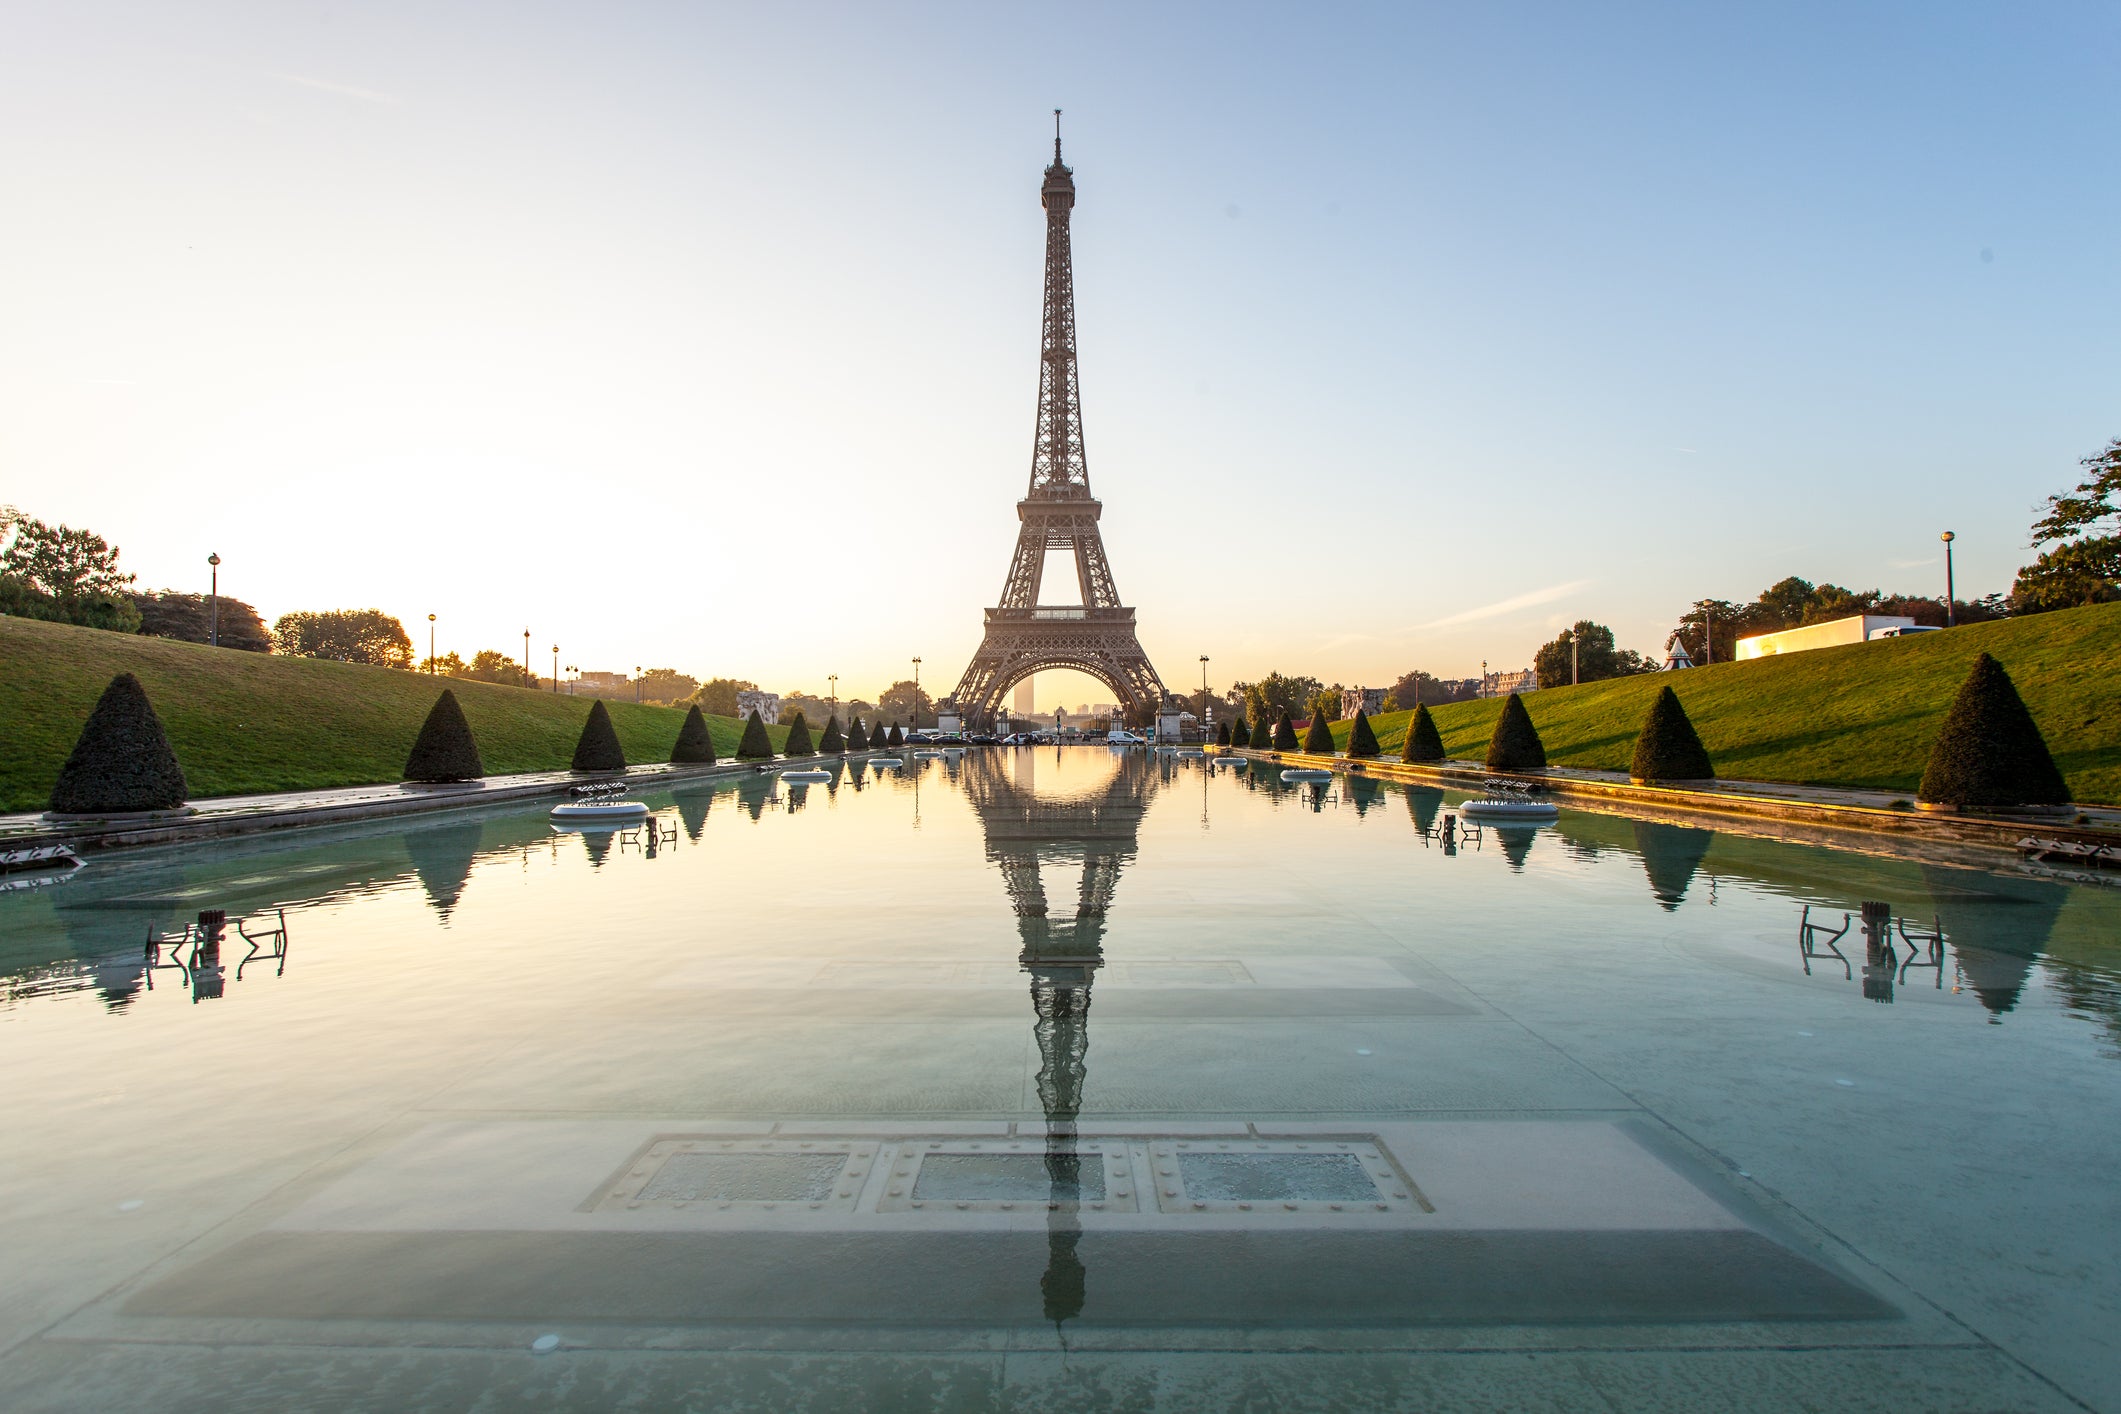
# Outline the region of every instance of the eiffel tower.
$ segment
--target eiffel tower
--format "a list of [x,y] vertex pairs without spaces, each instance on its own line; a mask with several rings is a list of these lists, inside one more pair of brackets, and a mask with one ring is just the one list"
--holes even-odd
[[[1069,218],[1076,199],[1071,169],[1062,163],[1057,109],[1054,161],[1045,171],[1041,202],[1048,214],[1039,406],[1028,494],[1017,506],[1021,530],[999,605],[986,611],[984,641],[940,711],[957,714],[971,726],[991,724],[1005,693],[1023,678],[1041,671],[1072,668],[1111,687],[1130,720],[1143,721],[1170,696],[1139,642],[1132,608],[1121,605],[1098,527],[1102,504],[1091,495],[1084,454],[1079,397]],[[1047,554],[1055,549],[1072,553],[1081,594],[1077,606],[1042,605],[1040,591]]]

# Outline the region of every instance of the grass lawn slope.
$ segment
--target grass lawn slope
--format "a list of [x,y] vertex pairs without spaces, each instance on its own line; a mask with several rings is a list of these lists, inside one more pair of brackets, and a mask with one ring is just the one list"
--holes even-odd
[[[1660,687],[1673,686],[1723,777],[1913,792],[1947,709],[1980,652],[1991,652],[2011,674],[2078,803],[2121,804],[2121,621],[2121,604],[2109,604],[1955,628],[1944,632],[1539,691],[1523,696],[1552,765],[1627,770],[1637,732]],[[1431,708],[1450,758],[1480,760],[1503,703],[1487,700]],[[1396,712],[1371,719],[1386,756],[1398,757],[1412,713]],[[1344,748],[1350,723],[1335,723],[1336,742]]]
[[[0,811],[41,810],[88,714],[114,674],[129,670],[140,679],[174,746],[194,797],[397,781],[423,722],[442,686],[454,688],[490,774],[567,769],[590,700],[362,665],[266,655],[0,616]],[[635,765],[667,761],[685,715],[681,709],[606,702],[627,757]],[[719,758],[728,759],[741,736],[741,722],[712,716],[706,718]]]

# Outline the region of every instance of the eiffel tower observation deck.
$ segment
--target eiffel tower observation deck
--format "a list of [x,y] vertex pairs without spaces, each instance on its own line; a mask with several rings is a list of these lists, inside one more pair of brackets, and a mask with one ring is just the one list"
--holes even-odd
[[[1084,450],[1079,393],[1069,216],[1077,200],[1072,170],[1062,162],[1057,109],[1054,159],[1045,171],[1040,200],[1048,216],[1038,412],[1027,496],[1018,503],[1020,534],[998,605],[986,611],[984,641],[941,709],[976,727],[992,723],[1007,691],[1026,677],[1041,671],[1068,669],[1087,674],[1112,689],[1130,721],[1144,721],[1171,696],[1138,641],[1134,609],[1121,603],[1100,533],[1101,504],[1091,493]],[[1053,551],[1073,558],[1080,597],[1075,604],[1049,605],[1041,599],[1045,566]]]

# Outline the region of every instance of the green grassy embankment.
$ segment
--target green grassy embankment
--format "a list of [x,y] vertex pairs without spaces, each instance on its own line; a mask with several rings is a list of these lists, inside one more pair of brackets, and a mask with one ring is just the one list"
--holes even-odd
[[[194,798],[396,781],[440,686],[453,687],[475,734],[489,774],[566,769],[591,700],[362,665],[265,655],[0,616],[0,811],[43,810],[58,772],[95,702],[114,675],[128,670],[140,678],[171,739]],[[666,762],[685,714],[677,708],[606,702],[629,762]],[[734,753],[742,723],[708,717],[718,756]],[[770,728],[777,746],[786,731]]]
[[[1946,711],[1979,652],[1990,652],[2008,669],[2079,803],[2121,804],[2121,603],[1973,625],[1936,633],[1541,691],[1523,697],[1553,765],[1624,770],[1653,697],[1666,683],[1674,687],[1723,777],[1913,792]],[[1488,700],[1432,707],[1447,753],[1455,759],[1481,760],[1502,704]],[[1412,712],[1395,712],[1373,719],[1385,755],[1398,757]],[[1335,723],[1335,742],[1344,750],[1350,723]]]

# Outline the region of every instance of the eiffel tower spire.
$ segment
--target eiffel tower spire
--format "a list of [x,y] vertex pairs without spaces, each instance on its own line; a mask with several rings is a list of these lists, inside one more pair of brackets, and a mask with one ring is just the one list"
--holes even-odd
[[[1159,707],[1168,693],[1135,636],[1133,609],[1121,605],[1098,527],[1102,506],[1091,494],[1084,449],[1079,391],[1070,219],[1077,198],[1072,170],[1063,163],[1057,109],[1053,161],[1045,170],[1040,199],[1047,218],[1039,399],[1027,496],[1017,504],[1021,530],[998,606],[988,610],[985,640],[947,704],[975,724],[989,722],[1007,690],[1032,672],[1065,668],[1085,672],[1113,689],[1121,703],[1139,717]],[[1055,550],[1068,552],[1074,561],[1080,596],[1077,606],[1046,606],[1040,597],[1047,554]]]

